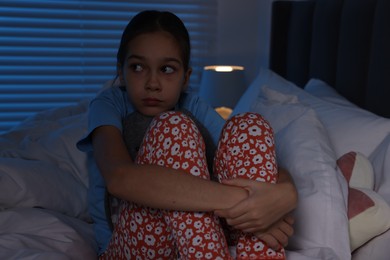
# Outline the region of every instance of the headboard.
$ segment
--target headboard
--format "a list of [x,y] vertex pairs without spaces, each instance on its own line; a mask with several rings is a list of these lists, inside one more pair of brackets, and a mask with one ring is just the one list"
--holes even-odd
[[303,87],[310,78],[319,78],[335,88],[342,95],[359,106],[384,117],[390,117],[390,105],[388,105],[390,98],[390,0],[316,0],[286,1],[278,0],[273,2],[272,11],[271,45],[270,54],[270,69],[301,87]]

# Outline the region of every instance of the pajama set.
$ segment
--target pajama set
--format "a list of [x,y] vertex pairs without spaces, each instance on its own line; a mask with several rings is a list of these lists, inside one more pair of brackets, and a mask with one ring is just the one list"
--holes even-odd
[[[105,91],[91,102],[88,135],[78,143],[78,147],[92,156],[92,149],[89,134],[97,127],[103,125],[113,125],[123,132],[129,152],[134,157],[137,164],[154,164],[181,170],[186,173],[205,179],[210,179],[208,158],[210,143],[218,144],[214,156],[214,174],[218,180],[234,178],[246,178],[254,180],[273,183],[277,182],[277,168],[272,130],[268,124],[259,114],[247,113],[235,116],[226,122],[210,107],[195,96],[183,94],[176,110],[163,113],[153,119],[146,118],[132,122],[144,122],[141,132],[127,135],[129,129],[126,121],[130,115],[140,117],[129,102],[124,88],[114,87]],[[254,236],[225,228],[221,220],[211,212],[187,212],[153,209],[125,201],[120,201],[118,217],[114,221],[114,228],[111,232],[104,205],[104,181],[91,157],[90,163],[90,211],[95,223],[95,231],[102,259],[231,259],[227,243],[236,245],[237,259],[284,259],[284,250],[275,252]]]

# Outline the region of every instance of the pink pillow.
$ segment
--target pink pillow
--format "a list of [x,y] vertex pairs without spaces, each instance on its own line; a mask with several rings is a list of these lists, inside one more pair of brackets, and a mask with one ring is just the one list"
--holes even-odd
[[346,179],[349,185],[348,204],[348,209],[349,227],[351,251],[353,251],[364,244],[368,241],[386,231],[390,228],[390,208],[389,206],[380,195],[373,190],[374,184],[374,174],[372,166],[370,162],[363,154],[356,152],[349,152],[340,157],[337,161],[337,164],[342,174]]

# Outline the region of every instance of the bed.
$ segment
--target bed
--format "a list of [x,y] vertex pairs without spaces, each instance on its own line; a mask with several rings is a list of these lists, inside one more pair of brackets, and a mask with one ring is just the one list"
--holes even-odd
[[[272,7],[271,47],[269,68],[261,68],[255,80],[250,84],[234,109],[233,114],[248,111],[257,111],[269,120],[274,129],[279,165],[289,170],[295,181],[299,194],[298,206],[294,213],[296,219],[295,232],[286,249],[288,259],[388,259],[390,252],[390,148],[390,108],[387,104],[390,94],[390,16],[390,0],[305,0],[301,1],[274,1]],[[87,199],[88,176],[86,162],[86,155],[77,150],[75,144],[86,132],[88,99],[74,105],[40,112],[6,133],[0,136],[0,259],[96,259],[96,249],[91,220],[88,214]]]

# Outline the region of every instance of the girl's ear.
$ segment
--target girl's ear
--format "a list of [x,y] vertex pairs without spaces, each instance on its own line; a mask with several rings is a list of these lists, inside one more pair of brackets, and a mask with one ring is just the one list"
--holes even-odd
[[189,68],[184,75],[184,80],[182,90],[182,92],[185,92],[188,88],[189,83],[191,74],[192,72],[192,68]]
[[123,76],[123,72],[122,65],[123,64],[117,63],[117,71],[118,77],[120,81],[120,83],[123,87],[125,85],[125,81]]

